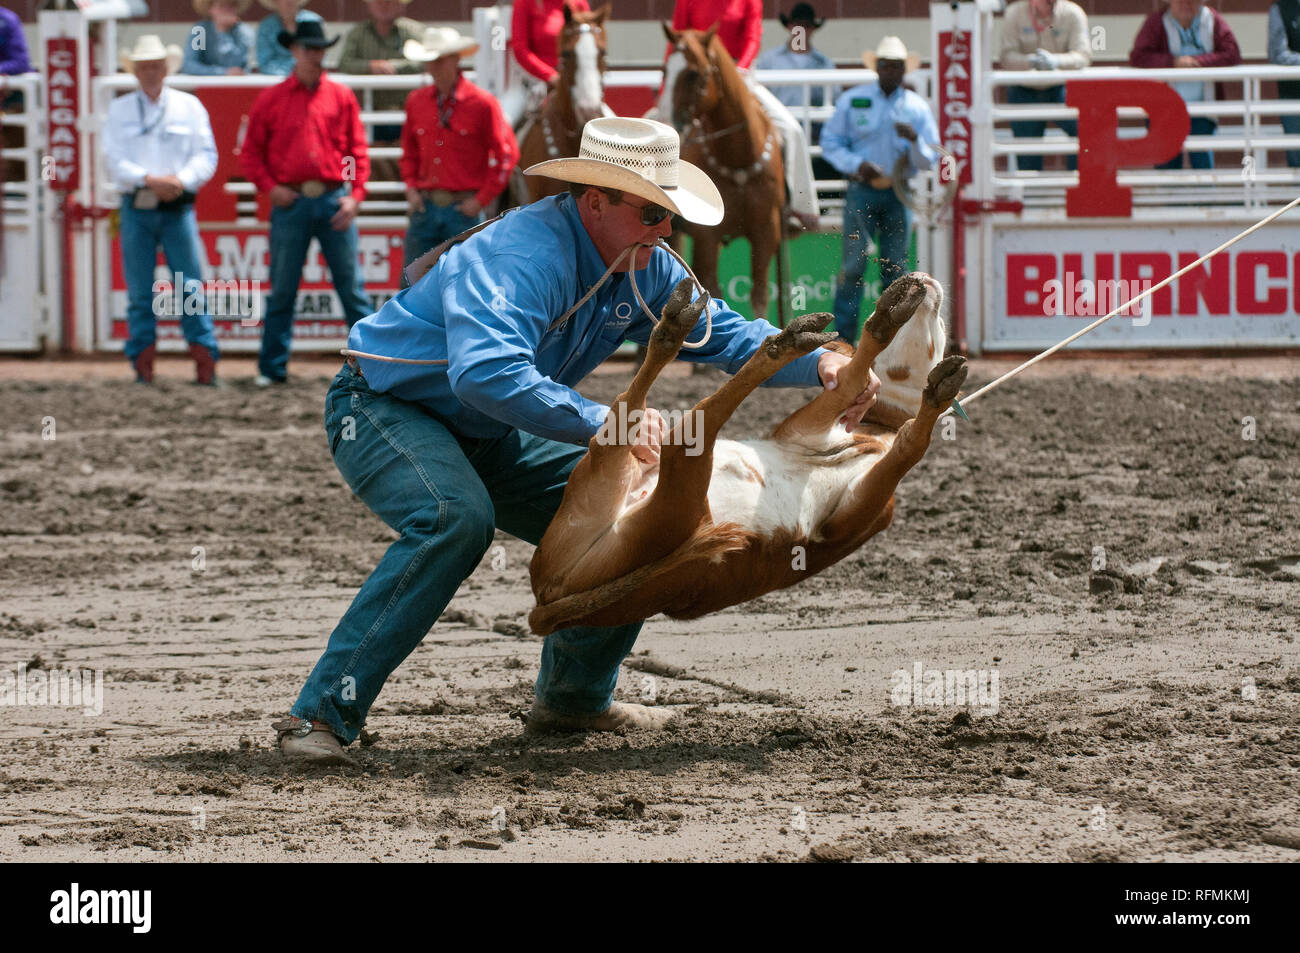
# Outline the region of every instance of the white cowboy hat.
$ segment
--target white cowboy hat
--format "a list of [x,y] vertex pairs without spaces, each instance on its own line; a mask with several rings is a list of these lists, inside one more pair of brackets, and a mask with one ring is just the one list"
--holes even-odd
[[124,71],[134,74],[136,63],[151,61],[166,61],[168,74],[176,73],[182,61],[182,52],[179,46],[172,44],[164,46],[160,37],[152,34],[138,36],[132,51],[120,53],[119,63]]
[[471,39],[463,36],[454,28],[446,27],[430,27],[425,30],[422,40],[407,40],[403,47],[403,56],[407,59],[419,62],[430,62],[446,55],[459,54],[463,57],[471,55],[478,50],[478,44]]
[[920,67],[920,57],[914,54],[910,54],[902,40],[896,36],[885,36],[881,40],[875,51],[865,51],[862,55],[862,60],[865,66],[869,69],[875,70],[879,60],[892,60],[904,62],[906,72],[911,72]]
[[570,183],[585,184],[628,192],[668,209],[693,223],[708,226],[717,225],[725,212],[718,188],[701,169],[680,159],[680,139],[676,129],[663,123],[641,118],[605,117],[590,120],[584,125],[579,157],[547,160],[531,167],[524,174],[545,176]]
[[[207,17],[213,4],[214,0],[193,0],[192,4],[196,14],[202,17]],[[239,14],[243,14],[251,4],[251,0],[233,0]]]

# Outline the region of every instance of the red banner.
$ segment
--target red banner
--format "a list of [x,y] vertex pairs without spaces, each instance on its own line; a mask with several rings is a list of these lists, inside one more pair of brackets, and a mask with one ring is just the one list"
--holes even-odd
[[57,37],[47,39],[45,56],[48,102],[49,157],[53,160],[51,173],[42,169],[43,175],[49,175],[49,185],[52,190],[71,191],[79,187],[80,162],[78,124],[79,115],[78,76],[78,49],[76,39],[69,37]]
[[[972,52],[969,33],[961,31],[938,32],[938,91],[940,139],[943,146],[957,161],[958,183],[963,186],[972,182],[971,158],[972,154],[972,135],[970,117],[972,102]],[[945,182],[951,180],[944,177],[941,168],[941,177]]]

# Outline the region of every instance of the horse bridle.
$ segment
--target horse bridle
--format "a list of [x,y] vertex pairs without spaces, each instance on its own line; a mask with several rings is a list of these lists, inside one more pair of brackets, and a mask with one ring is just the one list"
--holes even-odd
[[[720,72],[718,66],[706,53],[709,72],[697,69],[684,70],[683,75],[694,73],[697,78],[691,82],[695,89],[692,103],[692,118],[690,128],[696,131],[691,136],[682,135],[681,144],[699,143],[706,164],[714,172],[729,179],[739,187],[744,187],[750,180],[762,174],[771,155],[775,140],[775,127],[769,121],[769,128],[760,157],[749,166],[739,169],[721,165],[709,147],[707,142],[721,138],[747,126],[745,120],[711,133],[703,132],[702,119],[696,113],[703,90],[710,77],[717,77]],[[675,50],[684,54],[684,48],[678,43]]]
[[[568,153],[560,149],[545,109],[543,107],[540,116],[543,137],[548,156],[555,159]],[[562,36],[566,29],[580,35],[584,33],[604,34],[603,27],[590,23],[572,23],[561,29]],[[606,70],[605,50],[598,45],[598,54],[597,67],[602,76]],[[571,139],[580,136],[581,129],[573,130],[566,127],[564,131]],[[576,56],[576,52],[571,49],[561,53],[559,57],[563,60]]]

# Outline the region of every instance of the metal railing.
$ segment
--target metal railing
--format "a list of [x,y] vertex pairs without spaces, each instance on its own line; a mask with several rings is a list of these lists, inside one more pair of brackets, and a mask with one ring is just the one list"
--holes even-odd
[[[1220,159],[1213,170],[1175,169],[1131,169],[1118,172],[1118,183],[1133,188],[1134,215],[1156,208],[1166,216],[1182,207],[1190,217],[1202,218],[1205,205],[1252,211],[1284,204],[1294,198],[1300,185],[1300,170],[1270,164],[1270,153],[1300,149],[1300,135],[1289,135],[1282,129],[1279,116],[1300,114],[1300,101],[1263,96],[1264,83],[1274,80],[1300,80],[1300,67],[1260,65],[1210,69],[1139,69],[1128,67],[1098,67],[1077,71],[994,71],[989,74],[987,111],[994,127],[986,183],[996,196],[1022,200],[1027,210],[1063,208],[1066,190],[1078,184],[1078,173],[1063,169],[1035,171],[1017,169],[1014,157],[1021,155],[1052,156],[1078,155],[1078,140],[1053,125],[1056,121],[1077,119],[1078,111],[1063,105],[1021,105],[996,102],[998,89],[1014,86],[1045,88],[1076,82],[1137,79],[1170,82],[1196,82],[1241,86],[1241,96],[1187,103],[1189,116],[1213,118],[1219,124],[1214,134],[1188,136],[1183,152],[1221,155],[1232,162],[1225,167]],[[1120,138],[1143,136],[1145,114],[1140,108],[1119,109]],[[1046,121],[1044,136],[1015,138],[1009,124],[1015,121]]]
[[23,110],[12,113],[0,113],[0,126],[6,130],[18,129],[23,131],[23,145],[0,148],[0,160],[7,163],[20,162],[24,173],[21,178],[11,178],[6,174],[3,185],[3,208],[5,220],[11,224],[34,224],[39,214],[41,195],[41,171],[40,157],[43,151],[44,121],[43,79],[40,73],[27,73],[6,77],[5,93],[0,98],[14,92],[22,93]]

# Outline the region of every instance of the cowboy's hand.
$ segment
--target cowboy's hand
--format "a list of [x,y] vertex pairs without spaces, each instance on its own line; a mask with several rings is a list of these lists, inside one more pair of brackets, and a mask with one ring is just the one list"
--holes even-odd
[[329,221],[332,229],[338,231],[346,230],[352,222],[357,212],[358,204],[356,199],[349,195],[339,198],[339,208]]
[[268,194],[269,199],[275,207],[285,208],[297,201],[299,194],[294,190],[284,185],[276,185]]
[[1039,70],[1054,70],[1059,68],[1059,61],[1057,56],[1049,51],[1039,48],[1029,57],[1033,68]]
[[[838,420],[845,425],[845,430],[851,432],[875,403],[880,382],[875,373],[870,371],[867,388],[859,394]],[[827,391],[838,388],[838,375],[840,370],[849,363],[850,358],[838,353],[828,351],[822,354],[818,361],[818,373]]]
[[226,69],[226,75],[234,76],[243,75],[244,73],[243,68],[236,66],[232,66]]
[[1182,55],[1175,58],[1173,65],[1176,68],[1198,68],[1200,64],[1194,56]]
[[395,67],[390,61],[383,59],[378,59],[369,61],[370,73],[378,75],[392,75],[396,73]]
[[463,215],[470,218],[476,217],[482,209],[482,207],[475,197],[470,197],[457,204],[456,209]]
[[184,190],[177,176],[146,176],[145,185],[152,190],[162,201],[171,201],[180,197]]
[[406,192],[406,196],[411,213],[423,212],[425,207],[424,198],[419,190],[407,188]]
[[896,122],[894,126],[896,134],[913,143],[917,140],[918,134],[910,124],[902,122]]
[[634,457],[643,463],[653,464],[658,461],[661,446],[666,435],[666,425],[660,413],[652,408],[647,408],[639,421],[635,425],[631,448]]
[[869,182],[873,179],[886,176],[884,170],[879,166],[874,163],[867,161],[863,161],[860,165],[857,171],[857,178],[863,182]]

